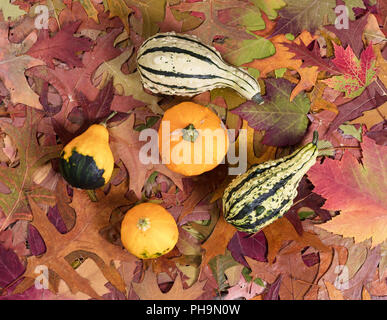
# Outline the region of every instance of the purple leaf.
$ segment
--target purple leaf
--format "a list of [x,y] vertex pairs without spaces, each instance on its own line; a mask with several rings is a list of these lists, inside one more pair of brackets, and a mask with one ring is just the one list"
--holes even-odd
[[67,233],[68,231],[66,226],[61,216],[57,207],[57,205],[56,205],[52,208],[50,207],[48,212],[47,215],[48,219],[56,228],[61,234]]
[[378,124],[374,125],[369,132],[366,133],[366,135],[375,141],[378,145],[382,145],[386,146],[387,144],[387,120],[384,120]]
[[25,268],[20,261],[18,257],[14,251],[10,249],[6,249],[1,243],[0,246],[0,287],[4,288],[6,286],[12,282],[24,273]]
[[318,253],[309,253],[311,254],[306,254],[302,256],[302,259],[304,263],[307,267],[311,267],[315,265],[320,262],[320,258]]
[[227,248],[231,251],[233,258],[240,263],[249,268],[250,267],[247,262],[244,256],[247,256],[258,261],[266,262],[267,246],[267,242],[264,233],[261,231],[253,235],[243,232],[237,231],[232,238],[229,243]]
[[266,300],[279,300],[279,292],[281,284],[282,279],[282,275],[279,275],[275,281],[270,285],[268,292],[264,295],[263,299]]
[[340,39],[342,48],[348,45],[351,47],[356,56],[360,56],[360,52],[362,51],[363,47],[362,35],[368,19],[369,12],[360,18],[354,21],[349,21],[349,25],[348,29],[336,29],[335,25],[329,26],[325,26],[325,28],[334,33]]
[[126,296],[112,285],[110,282],[109,282],[105,284],[105,286],[110,292],[103,295],[102,297],[106,300],[127,300]]
[[28,227],[27,239],[30,249],[32,255],[37,256],[41,255],[42,254],[46,251],[46,247],[44,241],[41,236],[37,229],[31,224],[29,224]]
[[[374,109],[381,105],[387,101],[387,95],[383,95],[384,93],[382,89],[378,85],[375,81],[366,88],[360,96],[344,104],[339,107],[339,113],[332,122],[326,134],[326,137],[335,130],[342,124],[347,121],[353,120],[363,115],[363,112]],[[383,90],[387,92],[387,88]]]

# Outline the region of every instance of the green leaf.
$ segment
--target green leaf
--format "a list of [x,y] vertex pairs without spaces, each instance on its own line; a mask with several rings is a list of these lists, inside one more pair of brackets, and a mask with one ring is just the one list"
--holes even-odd
[[354,13],[353,8],[361,8],[365,9],[366,8],[363,2],[363,0],[344,0],[345,5],[348,9],[349,17],[350,20],[354,21],[356,18]]
[[0,9],[2,12],[4,19],[6,20],[11,19],[9,20],[13,21],[22,16],[26,14],[26,12],[25,11],[18,8],[20,7],[9,2],[12,0],[2,0],[0,3]]
[[314,211],[301,211],[297,213],[299,214],[298,215],[301,220],[303,220],[314,214]]
[[270,20],[275,20],[278,16],[277,10],[278,10],[282,8],[287,5],[286,4],[283,0],[250,0],[250,2],[251,2],[260,9],[267,15]]
[[215,279],[218,285],[219,291],[222,291],[227,288],[227,283],[225,275],[225,271],[229,268],[235,266],[239,264],[238,262],[234,260],[229,250],[228,252],[228,249],[225,255],[219,255],[210,260],[208,264],[212,271]]
[[307,114],[310,108],[310,102],[305,93],[298,94],[292,102],[289,101],[291,92],[293,87],[291,83],[284,79],[269,79],[265,82],[266,88],[265,104],[259,106],[250,100],[242,104],[237,108],[230,111],[248,122],[249,126],[257,130],[266,130],[263,142],[265,144],[275,146],[285,146],[297,144],[303,137],[307,128],[308,122]]
[[348,135],[353,137],[359,141],[360,142],[362,142],[362,129],[360,126],[358,130],[354,125],[348,124],[343,124],[338,128],[342,130],[344,135]]

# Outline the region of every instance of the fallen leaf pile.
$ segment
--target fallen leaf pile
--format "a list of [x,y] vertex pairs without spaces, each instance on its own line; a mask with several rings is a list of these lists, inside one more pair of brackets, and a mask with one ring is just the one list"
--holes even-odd
[[[143,0],[139,1],[125,0],[2,0],[0,4],[0,299],[31,299],[236,300],[355,300],[387,300],[387,35],[387,7],[384,0]],[[163,113],[172,106],[188,100],[205,105],[217,113],[227,127],[236,130],[235,146],[247,142],[247,166],[284,156],[310,141],[315,130],[319,133],[320,157],[300,183],[294,205],[284,216],[254,235],[238,231],[224,220],[221,202],[223,191],[233,177],[227,173],[231,163],[227,162],[200,176],[186,177],[171,171],[163,164],[144,164],[138,157],[147,141],[140,139],[142,129],[158,129]],[[156,95],[143,88],[136,64],[136,51],[147,38],[157,33],[170,31],[198,36],[203,43],[214,46],[228,63],[246,69],[261,85],[264,104],[258,105],[241,97],[232,89],[215,89],[190,98]],[[115,163],[113,175],[108,184],[92,193],[70,187],[59,173],[58,158],[63,146],[91,125],[102,121],[115,110],[116,114],[107,124]],[[126,211],[138,203],[148,201],[161,204],[173,215],[179,228],[179,239],[174,249],[160,258],[141,260],[130,254],[121,244],[120,225]],[[339,17],[338,6],[346,6],[348,15]],[[237,133],[246,128],[246,141]],[[37,6],[45,6],[47,13],[37,10]]]

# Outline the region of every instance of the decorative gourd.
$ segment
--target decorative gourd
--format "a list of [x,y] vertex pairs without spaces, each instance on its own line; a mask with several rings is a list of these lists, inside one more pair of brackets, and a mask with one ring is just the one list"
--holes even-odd
[[61,173],[66,181],[73,187],[84,189],[95,189],[103,186],[110,180],[114,166],[114,158],[109,145],[109,135],[108,131],[104,125],[94,124],[89,127],[86,131],[72,140],[66,145],[61,153],[59,165]]
[[264,102],[260,93],[260,87],[256,79],[240,68],[228,65],[222,58],[219,52],[211,46],[203,44],[198,38],[184,34],[176,34],[172,32],[166,33],[159,33],[147,39],[138,50],[137,59],[138,68],[144,87],[155,93],[159,93],[169,95],[175,95],[192,96],[205,91],[223,87],[230,87],[249,100],[253,100],[260,104]]
[[276,160],[268,161],[252,167],[248,171],[234,179],[227,187],[223,195],[223,212],[226,221],[233,225],[240,231],[251,233],[255,233],[284,215],[291,207],[294,199],[297,195],[297,188],[300,181],[304,175],[316,161],[318,153],[317,146],[318,134],[314,131],[313,141],[300,148],[290,155]]
[[163,163],[171,170],[186,176],[198,175],[202,173],[213,169],[223,160],[228,150],[229,144],[227,131],[221,119],[212,111],[208,108],[192,102],[184,102],[170,108],[165,112],[161,122],[158,134],[159,142],[159,150]]
[[141,203],[128,210],[121,224],[121,240],[124,247],[131,253],[137,257],[143,259],[156,258],[167,253],[172,250],[177,242],[179,234],[175,220],[169,212],[160,205],[152,203]]

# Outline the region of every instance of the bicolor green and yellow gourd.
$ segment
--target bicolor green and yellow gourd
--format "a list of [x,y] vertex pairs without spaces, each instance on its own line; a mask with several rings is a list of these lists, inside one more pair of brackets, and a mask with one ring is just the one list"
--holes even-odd
[[297,195],[297,188],[301,179],[311,167],[315,164],[318,153],[317,144],[318,136],[316,131],[312,142],[300,148],[293,153],[285,157],[269,161],[253,166],[246,172],[235,178],[226,188],[223,195],[223,213],[226,221],[235,226],[237,230],[249,233],[255,233],[284,215],[291,208],[294,199]]

